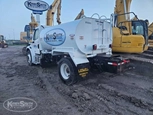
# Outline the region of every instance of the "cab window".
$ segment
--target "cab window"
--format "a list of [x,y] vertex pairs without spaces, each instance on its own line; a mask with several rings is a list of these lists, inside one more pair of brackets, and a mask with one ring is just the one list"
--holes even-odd
[[144,28],[142,24],[140,23],[142,22],[133,22],[132,25],[132,34],[137,35],[144,35]]
[[37,28],[34,33],[33,41],[34,40],[35,40],[39,38],[39,30]]

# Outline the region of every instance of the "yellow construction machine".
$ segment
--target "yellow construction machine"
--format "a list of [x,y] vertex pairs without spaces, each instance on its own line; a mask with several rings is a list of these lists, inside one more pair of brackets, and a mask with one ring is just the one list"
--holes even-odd
[[5,40],[3,35],[0,35],[0,46],[1,48],[5,48],[9,46],[8,45]]
[[137,20],[132,20],[130,19],[130,15],[132,14],[137,18],[137,16],[132,12],[130,12],[130,7],[132,0],[116,0],[116,5],[114,10],[113,21],[113,39],[112,48],[113,52],[133,53],[141,53],[148,49],[148,32],[147,23],[146,21],[137,19]]
[[30,27],[30,37],[32,38],[33,33],[34,29],[38,26],[38,23],[36,21],[34,16],[33,15],[32,13],[31,15],[31,22],[29,23]]
[[31,21],[28,26],[27,24],[25,27],[25,28],[29,28],[30,29],[25,29],[25,32],[21,32],[20,35],[20,39],[22,39],[27,42],[27,45],[26,46],[22,48],[22,51],[23,55],[26,55],[26,48],[29,44],[30,43],[32,42],[32,37],[34,29],[38,26],[38,23],[36,21],[34,16],[33,15],[32,13],[31,16]]
[[36,21],[34,16],[33,15],[32,13],[31,15],[31,22],[27,25],[25,25],[24,32],[20,32],[20,40],[28,43],[31,42],[32,36],[33,35],[33,31],[38,25],[38,23]]

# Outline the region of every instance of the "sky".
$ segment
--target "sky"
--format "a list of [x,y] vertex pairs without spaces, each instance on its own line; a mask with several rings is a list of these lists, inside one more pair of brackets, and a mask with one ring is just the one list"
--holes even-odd
[[[31,15],[32,11],[28,9],[24,6],[24,2],[27,0],[0,0],[0,34],[3,34],[6,38],[7,39],[12,39],[19,40],[20,38],[20,32],[24,31],[24,27],[31,21]],[[89,17],[93,15],[91,14],[98,13],[100,16],[105,15],[106,17],[110,17],[110,13],[111,14],[114,12],[115,0],[62,0],[61,18],[61,22],[64,23],[68,22],[73,21],[78,14],[81,10],[82,9],[84,9],[85,15]],[[130,11],[136,13],[139,19],[148,19],[150,23],[153,22],[153,0],[132,0]],[[41,25],[45,25],[46,23],[46,12],[47,14],[46,10],[40,17],[40,21]],[[42,0],[44,1],[51,5],[54,0]],[[55,16],[54,23],[55,21],[54,25],[57,25],[56,20],[56,13]]]

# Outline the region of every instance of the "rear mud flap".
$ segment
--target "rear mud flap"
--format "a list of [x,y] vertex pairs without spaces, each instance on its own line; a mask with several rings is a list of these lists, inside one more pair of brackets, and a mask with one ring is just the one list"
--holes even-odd
[[85,64],[81,64],[77,65],[78,74],[79,76],[84,78],[85,77],[89,74],[89,67],[90,69],[89,63],[83,63]]

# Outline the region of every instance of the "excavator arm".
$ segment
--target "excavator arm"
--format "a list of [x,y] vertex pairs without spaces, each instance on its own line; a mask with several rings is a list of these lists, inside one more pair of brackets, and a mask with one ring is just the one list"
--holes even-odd
[[[126,22],[130,20],[130,13],[129,13],[130,11],[130,7],[132,0],[116,0],[116,4],[114,9],[114,13],[116,16],[116,25],[118,25],[122,22],[125,22],[121,24],[123,25],[121,26],[125,26],[129,32],[130,34],[132,30],[131,29],[131,23],[130,22]],[[125,15],[122,15],[123,14]]]
[[57,13],[57,23],[60,24],[61,24],[60,16],[61,14],[61,2],[60,0],[60,5],[59,3],[57,10],[58,8]]
[[[114,9],[114,13],[117,14],[122,14],[130,12],[130,7],[132,0],[116,0],[116,4]],[[130,20],[130,17],[128,13],[127,15],[123,15],[118,17],[118,22],[127,21],[125,20]]]
[[33,15],[32,13],[31,15],[31,22],[29,23],[30,27],[30,33],[33,33],[33,29],[35,29],[38,25],[38,23],[36,21],[34,16]]
[[54,0],[54,1],[47,12],[47,18],[46,25],[49,26],[53,26],[54,16],[54,15],[57,9],[57,23],[60,24],[61,23],[60,19],[61,11],[61,0]]
[[80,19],[83,15],[84,17],[84,10],[82,9],[80,13],[79,13],[75,19],[76,20]]

